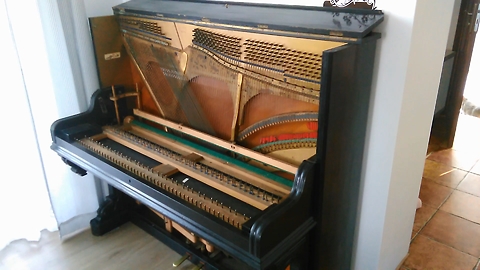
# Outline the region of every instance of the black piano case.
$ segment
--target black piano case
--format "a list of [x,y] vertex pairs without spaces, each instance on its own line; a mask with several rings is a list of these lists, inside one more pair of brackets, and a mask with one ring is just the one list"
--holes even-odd
[[101,88],[91,98],[90,107],[86,112],[56,121],[51,128],[52,148],[79,175],[90,173],[110,184],[111,192],[91,223],[92,234],[102,235],[128,221],[133,222],[203,269],[328,269],[341,268],[350,262],[362,159],[376,41],[380,37],[371,30],[384,19],[381,11],[203,1],[177,1],[135,0],[113,7],[114,16],[90,19],[93,40]]

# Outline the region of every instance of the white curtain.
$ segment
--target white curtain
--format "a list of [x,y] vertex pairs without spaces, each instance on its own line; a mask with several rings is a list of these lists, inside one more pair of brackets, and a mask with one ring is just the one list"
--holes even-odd
[[[2,229],[0,233],[0,249],[11,241],[20,238],[26,238],[30,240],[38,239],[41,230],[45,228],[54,229],[56,225],[52,214],[44,176],[36,127],[34,121],[27,87],[34,83],[46,83],[41,70],[37,73],[31,73],[31,69],[22,66],[21,62],[32,56],[37,63],[45,62],[45,53],[37,54],[41,48],[32,43],[32,50],[26,50],[21,58],[20,53],[23,49],[24,36],[14,34],[18,29],[19,25],[13,23],[6,2],[2,1],[0,5],[0,13],[1,59],[0,70],[3,92],[0,110],[3,119],[0,141],[2,153],[1,169],[2,173],[0,193],[0,216],[2,216]],[[33,31],[31,38],[35,39],[38,33]],[[34,31],[37,25],[29,25]],[[45,106],[47,114],[51,106]],[[26,79],[27,75],[30,79]]]
[[0,216],[2,216],[2,230],[0,234],[0,249],[13,240],[23,238],[37,241],[42,229],[54,230],[59,229],[62,236],[68,235],[88,227],[90,219],[94,217],[101,194],[98,190],[99,182],[90,175],[83,177],[75,175],[51,149],[50,125],[57,119],[81,112],[87,109],[90,96],[98,87],[98,82],[91,39],[89,33],[88,16],[111,15],[111,7],[124,1],[114,0],[105,1],[77,0],[70,1],[52,0],[0,0],[0,33],[1,39],[0,75],[3,91],[0,113],[3,119],[0,140],[2,159],[0,167],[2,171],[0,194]]

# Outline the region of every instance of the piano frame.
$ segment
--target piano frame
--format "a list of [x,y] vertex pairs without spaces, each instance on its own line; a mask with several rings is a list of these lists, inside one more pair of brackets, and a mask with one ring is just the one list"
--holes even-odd
[[[290,195],[280,204],[266,209],[261,216],[252,219],[240,230],[228,227],[171,194],[149,185],[105,160],[86,151],[74,141],[79,138],[100,133],[102,126],[115,122],[118,115],[111,99],[111,86],[123,81],[114,75],[121,68],[112,66],[101,58],[105,51],[125,50],[121,48],[106,48],[108,44],[97,40],[94,31],[102,31],[106,29],[92,29],[99,70],[99,82],[104,88],[96,91],[92,97],[89,109],[85,112],[58,120],[51,126],[52,148],[76,174],[84,175],[88,172],[107,182],[111,188],[111,193],[99,209],[97,217],[91,221],[92,234],[101,235],[130,220],[181,254],[188,254],[190,262],[203,265],[203,269],[226,269],[222,261],[211,257],[187,242],[184,235],[168,232],[163,221],[152,209],[232,257],[240,269],[342,269],[349,268],[351,264],[364,145],[375,54],[376,42],[380,36],[370,31],[384,19],[381,11],[343,9],[307,7],[200,1],[178,1],[179,5],[187,6],[192,3],[209,6],[238,6],[253,12],[256,8],[281,9],[287,12],[315,12],[319,17],[368,16],[375,18],[375,22],[370,26],[359,30],[332,22],[326,29],[297,29],[299,37],[313,33],[325,40],[344,42],[345,45],[324,51],[320,93],[320,108],[318,122],[317,154],[301,164],[297,171]],[[284,24],[266,26],[254,23],[248,26],[247,31],[274,34],[292,29]],[[135,1],[114,7],[115,14],[128,13]],[[225,23],[223,18],[192,18],[197,23]],[[134,115],[130,108],[124,106],[120,108],[121,115]],[[139,0],[139,7],[159,1]],[[138,12],[146,16],[159,16],[157,12]],[[95,25],[98,21],[92,18],[90,24]],[[122,92],[123,86],[115,86]],[[165,13],[161,17],[171,16]],[[114,30],[112,35],[119,35]]]

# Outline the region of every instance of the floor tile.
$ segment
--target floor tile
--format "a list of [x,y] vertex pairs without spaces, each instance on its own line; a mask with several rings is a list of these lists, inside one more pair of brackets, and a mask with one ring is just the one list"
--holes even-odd
[[476,196],[480,197],[480,175],[469,173],[465,178],[459,185],[457,188],[459,190]]
[[433,215],[437,209],[429,206],[427,205],[423,205],[422,207],[416,210],[415,218],[414,222],[413,229],[414,232],[418,232]]
[[[411,240],[416,236],[418,232],[416,232],[413,230],[412,229]],[[1,269],[1,268],[0,267],[0,269]]]
[[480,175],[480,161],[478,161],[476,165],[471,169],[471,172],[476,174],[479,175]]
[[420,234],[433,239],[439,242],[476,257],[480,257],[480,225],[445,212],[439,210],[421,231]]
[[426,159],[424,168],[423,177],[430,180],[443,185],[454,188],[458,185],[467,174],[467,172],[457,168],[452,167],[452,166],[437,162],[432,160]]
[[445,203],[441,206],[440,210],[462,217],[473,222],[480,223],[480,198],[470,194],[460,191],[455,190]]
[[468,171],[474,166],[479,158],[480,153],[473,153],[469,151],[460,151],[452,149],[447,149],[432,153],[428,157],[429,160],[437,161],[437,162],[452,166],[463,170]]
[[452,192],[453,189],[436,183],[428,179],[422,179],[419,197],[422,201],[422,204],[435,208],[438,208]]
[[465,253],[459,251],[453,248],[437,242],[419,234],[411,244],[408,257],[403,266],[412,269],[419,269],[452,270],[456,269],[461,270],[470,270],[474,268],[477,262],[477,258]]

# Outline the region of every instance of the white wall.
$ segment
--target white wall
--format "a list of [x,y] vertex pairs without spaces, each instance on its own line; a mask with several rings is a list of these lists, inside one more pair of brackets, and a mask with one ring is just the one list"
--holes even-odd
[[456,30],[458,22],[459,12],[460,12],[461,0],[454,0],[455,4],[454,2],[453,14],[451,20],[449,32],[448,37],[447,46],[447,50],[452,50],[453,48],[454,40],[456,32]]
[[85,7],[87,17],[95,17],[102,16],[113,15],[112,8],[112,7],[122,3],[127,2],[127,0],[104,0],[100,1],[96,0],[83,0]]
[[366,269],[395,269],[407,253],[411,235],[416,203],[421,180],[429,134],[440,77],[444,53],[446,47],[454,0],[424,0],[420,1],[410,0],[404,1],[378,1],[377,6],[385,12],[386,20],[377,31],[382,32],[377,55],[365,158],[366,162],[362,183],[355,258],[353,268],[361,270]]

